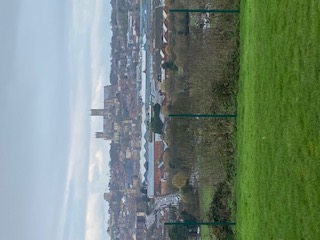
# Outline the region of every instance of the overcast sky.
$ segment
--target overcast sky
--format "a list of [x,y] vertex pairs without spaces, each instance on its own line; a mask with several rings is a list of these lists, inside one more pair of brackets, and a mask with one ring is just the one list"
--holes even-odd
[[107,142],[93,138],[94,132],[102,130],[102,119],[90,119],[90,107],[98,108],[103,106],[103,86],[107,84],[110,64],[110,41],[111,37],[110,16],[111,9],[109,1],[101,0],[11,0],[0,2],[0,129],[0,239],[17,240],[92,240],[107,239],[105,214],[108,209],[102,195],[108,184],[107,180],[109,148]]

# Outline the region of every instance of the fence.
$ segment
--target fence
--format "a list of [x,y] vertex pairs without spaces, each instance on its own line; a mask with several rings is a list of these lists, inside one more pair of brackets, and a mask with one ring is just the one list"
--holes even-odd
[[182,189],[182,204],[181,209],[176,209],[176,218],[166,222],[171,239],[234,239],[234,215],[236,208],[233,189],[235,175],[236,127],[236,83],[238,78],[239,58],[239,34],[238,30],[239,18],[239,1],[180,1],[167,1],[167,16],[164,20],[169,33],[169,38],[165,48],[166,56],[162,65],[166,70],[165,89],[168,99],[166,110],[169,117],[168,121],[167,138],[170,148],[170,169],[172,177],[181,171],[187,178],[187,182]]

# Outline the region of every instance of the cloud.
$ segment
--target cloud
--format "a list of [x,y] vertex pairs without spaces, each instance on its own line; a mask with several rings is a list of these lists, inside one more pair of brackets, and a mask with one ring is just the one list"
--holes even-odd
[[[93,183],[93,182],[98,180],[98,176],[99,176],[102,174],[103,170],[103,165],[104,157],[101,149],[96,149],[94,153],[93,152],[93,156],[90,160],[89,169],[89,183]],[[97,141],[96,139],[93,140]]]
[[68,240],[79,239],[84,239],[86,219],[87,193],[89,166],[90,127],[90,119],[89,112],[91,101],[91,82],[87,80],[90,79],[91,73],[89,54],[90,49],[87,42],[89,31],[90,22],[89,17],[85,11],[89,11],[85,7],[87,1],[73,1],[70,10],[73,13],[69,20],[71,23],[69,26],[69,36],[68,53],[69,73],[71,80],[72,87],[69,93],[70,123],[70,137],[67,174],[65,186],[63,206],[60,216],[58,236],[58,239],[64,239]]
[[98,240],[106,239],[106,214],[107,204],[102,197],[108,184],[108,180],[107,176],[108,168],[109,143],[100,139],[95,139],[93,132],[102,130],[102,119],[98,117],[90,118],[89,111],[90,107],[95,108],[99,108],[103,107],[103,87],[107,82],[106,78],[109,74],[106,64],[110,64],[107,46],[111,45],[106,41],[111,39],[111,33],[106,32],[107,24],[111,20],[107,18],[111,9],[104,0],[70,0],[70,8],[71,12],[69,30],[69,69],[74,91],[70,91],[71,131],[71,136],[66,185],[64,199],[63,209],[61,213],[59,239],[84,239],[89,240],[93,239]]
[[[82,240],[89,235],[96,236],[95,240],[106,239],[105,222],[106,203],[103,199],[103,193],[107,185],[108,164],[106,160],[108,153],[108,143],[99,139],[94,139],[92,131],[102,128],[101,119],[90,119],[89,112],[91,105],[102,104],[103,96],[103,87],[107,81],[109,59],[108,48],[109,44],[106,29],[110,19],[106,19],[111,7],[104,0],[71,0],[58,3],[52,0],[46,1],[34,0],[36,1],[21,1],[23,6],[8,0],[8,7],[0,9],[0,28],[4,36],[0,49],[2,54],[0,67],[3,86],[0,97],[7,106],[2,110],[8,118],[4,118],[2,126],[7,126],[0,141],[5,143],[0,154],[8,159],[4,164],[10,171],[0,174],[1,182],[10,191],[2,194],[4,213],[6,231],[10,231],[11,235],[3,235],[1,230],[0,236],[19,236],[17,237],[3,237],[0,239],[43,239],[43,235],[49,239]],[[11,138],[15,144],[4,149]],[[3,33],[2,28],[9,29]],[[13,226],[10,230],[6,226]]]
[[75,33],[87,35],[88,29],[90,27],[90,23],[92,18],[93,9],[92,8],[92,2],[94,1],[88,0],[83,0],[81,1],[77,0],[73,0],[71,1],[72,9],[72,28]]
[[85,83],[86,79],[79,77],[77,81],[77,85],[74,92],[71,93],[70,114],[70,124],[71,128],[70,132],[70,143],[66,183],[63,208],[60,221],[61,229],[65,229],[60,234],[61,239],[82,239],[77,235],[85,231],[78,229],[85,226],[85,217],[87,197],[87,184],[89,162],[88,160],[89,156],[90,132],[90,121],[87,109],[89,108],[90,103],[91,93],[86,91],[87,88]]
[[[97,139],[92,136],[90,146],[89,178],[88,189],[88,198],[86,216],[86,229],[85,240],[97,240],[108,239],[106,231],[107,227],[107,223],[108,219],[106,218],[107,206],[107,202],[103,199],[103,195],[106,190],[108,183],[108,177],[106,173],[109,172],[107,159],[109,154],[110,142],[99,139]],[[101,124],[96,125],[92,119],[91,128],[103,127]]]
[[86,234],[85,239],[88,240],[106,239],[106,227],[105,223],[104,214],[107,210],[106,205],[102,197],[102,194],[98,193],[94,193],[96,194],[90,194],[89,198],[88,199],[88,203],[86,219]]

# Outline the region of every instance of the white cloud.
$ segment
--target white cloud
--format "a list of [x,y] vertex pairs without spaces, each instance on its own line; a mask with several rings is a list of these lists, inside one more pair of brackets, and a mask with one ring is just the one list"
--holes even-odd
[[72,28],[75,33],[80,34],[87,34],[88,28],[90,27],[88,23],[90,23],[92,16],[93,9],[92,8],[92,1],[90,0],[83,0],[81,1],[77,0],[73,0],[71,1],[72,9]]
[[106,239],[106,225],[104,217],[104,214],[100,214],[103,213],[108,210],[102,200],[103,199],[101,194],[97,193],[94,194],[90,194],[90,195],[88,199],[88,203],[86,219],[87,224],[86,225],[86,235],[85,239],[88,240]]
[[92,87],[92,108],[103,108],[103,92],[104,88],[103,79],[101,75],[100,77],[92,81],[93,86]]
[[[104,162],[104,157],[101,149],[95,149],[97,150],[93,150],[93,155],[90,159],[89,168],[89,183],[91,183],[95,180],[97,180],[97,176],[98,176],[102,175]],[[94,141],[100,141],[95,139],[94,139]]]
[[[70,130],[71,134],[70,138],[68,164],[66,184],[64,198],[65,196],[60,223],[61,224],[60,229],[64,229],[59,233],[61,237],[66,235],[73,240],[76,233],[70,233],[75,227],[83,225],[85,222],[80,220],[76,221],[68,216],[68,213],[71,212],[80,216],[82,211],[84,215],[85,213],[87,189],[87,185],[89,149],[90,127],[90,121],[88,111],[90,104],[91,93],[86,90],[87,86],[84,72],[75,73],[75,82],[74,91],[70,93],[70,124],[71,128]],[[73,203],[80,203],[80,202],[85,204],[83,207]],[[78,62],[77,67],[82,66]]]
[[[102,131],[103,126],[102,118],[98,117],[93,117],[91,120],[91,131],[92,133],[90,145],[89,177],[87,211],[86,218],[86,229],[85,240],[98,240],[107,239],[108,236],[106,232],[108,219],[106,219],[107,203],[103,198],[103,194],[108,186],[108,180],[107,173],[109,172],[108,165],[110,142],[94,138],[94,132],[98,131]],[[91,102],[92,108],[103,108],[103,87],[106,85],[109,74],[106,64],[109,64],[109,55],[106,50],[106,46],[110,46],[106,38],[106,24],[111,20],[105,21],[106,17],[106,9],[111,9],[106,6],[106,2],[103,0],[97,0],[93,2],[94,15],[92,19],[90,30],[90,46],[91,68],[92,100]]]
[[[108,185],[108,172],[109,142],[94,138],[94,131],[102,131],[102,119],[98,117],[94,117],[90,119],[89,112],[90,107],[95,108],[99,108],[103,107],[103,87],[106,85],[109,74],[107,65],[110,62],[106,47],[110,45],[107,39],[111,39],[111,36],[107,37],[106,29],[110,20],[106,19],[106,15],[111,16],[108,12],[112,8],[103,0],[70,0],[70,9],[72,13],[70,17],[69,34],[69,69],[72,80],[74,91],[70,92],[71,126],[71,136],[64,204],[62,209],[60,225],[59,239],[75,239],[98,240],[107,239],[106,228],[107,218],[106,220],[107,203],[103,200],[103,195]],[[79,219],[74,219],[75,216],[84,216]],[[78,228],[83,225],[82,229]]]

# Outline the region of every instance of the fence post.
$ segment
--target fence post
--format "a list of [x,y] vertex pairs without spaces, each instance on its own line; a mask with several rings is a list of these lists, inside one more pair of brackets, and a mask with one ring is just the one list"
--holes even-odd
[[191,221],[187,221],[185,222],[165,222],[164,225],[174,225],[191,226],[206,225],[213,226],[232,226],[237,224],[234,222],[201,222]]
[[207,13],[205,12],[214,13],[240,13],[240,10],[224,9],[169,9],[169,12],[192,12]]
[[195,118],[236,118],[237,116],[237,114],[169,114],[169,117],[173,117],[188,118],[192,117]]

